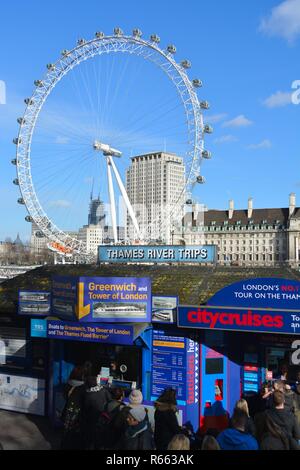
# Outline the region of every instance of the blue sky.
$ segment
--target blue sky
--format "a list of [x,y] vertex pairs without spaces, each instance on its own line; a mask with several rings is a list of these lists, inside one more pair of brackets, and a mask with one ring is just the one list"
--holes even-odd
[[[22,115],[24,108],[23,99],[32,93],[34,80],[44,75],[46,64],[59,58],[62,49],[74,46],[79,37],[92,38],[97,30],[112,33],[114,26],[120,26],[127,34],[138,26],[147,37],[156,32],[161,38],[161,46],[176,44],[178,61],[187,58],[192,62],[191,78],[200,77],[205,85],[199,92],[199,97],[210,101],[211,109],[207,113],[206,122],[212,122],[215,132],[206,138],[206,145],[213,153],[213,160],[205,162],[202,172],[208,182],[196,190],[195,197],[210,208],[221,209],[227,208],[229,199],[234,199],[236,208],[245,208],[249,196],[254,197],[254,207],[287,207],[289,192],[300,194],[299,150],[300,138],[299,128],[300,107],[291,103],[290,95],[292,82],[300,78],[299,63],[300,28],[300,0],[225,0],[152,1],[146,2],[133,0],[108,2],[100,0],[50,2],[45,6],[34,0],[19,3],[15,0],[1,5],[0,52],[0,80],[6,83],[6,104],[0,104],[0,239],[20,233],[23,238],[29,238],[30,226],[24,222],[25,208],[17,204],[18,189],[12,185],[16,170],[10,163],[15,151],[12,140],[17,134],[16,118]],[[68,195],[66,185],[53,173],[46,188],[48,162],[52,156],[45,151],[45,157],[33,168],[41,194],[38,194],[57,223],[65,218],[64,213],[69,212],[68,229],[85,222],[92,177],[98,169],[89,168],[88,160],[81,181],[71,163],[61,168],[60,173],[70,171],[65,178],[70,182]],[[70,82],[66,81],[51,99],[41,115],[40,140],[36,142],[33,164],[42,153],[45,134],[52,114],[61,108],[66,115],[71,115],[76,103]],[[160,102],[167,86],[162,80],[159,87],[153,87],[156,71],[145,68],[143,86],[133,85],[126,98],[137,107],[140,101],[149,110]],[[113,118],[118,114],[120,122],[125,116],[125,91],[134,78],[135,64],[120,83],[120,91],[106,125],[117,126]],[[165,130],[162,124],[161,146],[179,145],[184,116],[176,111],[172,116],[172,129]],[[56,120],[56,129],[50,129],[59,144],[67,141],[66,133],[57,134],[60,122]],[[71,193],[76,190],[78,201],[71,211]],[[131,66],[125,63],[114,63],[115,71]],[[139,138],[147,138],[147,119]],[[175,98],[171,87],[167,97],[172,104]],[[159,129],[152,128],[150,138],[157,135]],[[126,161],[120,165],[120,172],[125,173]],[[64,158],[63,145],[57,154]],[[130,151],[141,150],[137,143]],[[84,116],[77,114],[83,126]],[[96,190],[106,193],[96,184]],[[167,99],[163,106],[169,107]]]

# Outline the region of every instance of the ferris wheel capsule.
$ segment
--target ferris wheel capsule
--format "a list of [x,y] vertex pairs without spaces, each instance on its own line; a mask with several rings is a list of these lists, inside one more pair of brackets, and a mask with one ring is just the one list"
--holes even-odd
[[167,47],[167,51],[171,54],[175,54],[177,51],[176,47],[174,45],[170,45]]
[[208,110],[210,109],[210,103],[209,105],[208,101],[202,101],[200,104],[201,109]]
[[202,153],[202,158],[206,159],[210,159],[212,158],[212,154],[211,152],[207,150],[203,150]]
[[15,166],[17,165],[17,159],[15,158],[11,160],[11,164]]
[[196,181],[198,184],[202,184],[206,183],[206,181],[205,177],[204,177],[200,175],[200,177],[199,175],[196,179]]
[[13,184],[17,186],[19,186],[19,179],[17,178],[13,180]]
[[23,118],[18,118],[17,120],[18,124],[22,125],[26,123],[26,120]]
[[30,216],[26,216],[25,219],[26,222],[31,223],[33,222],[33,218]]
[[205,125],[204,128],[204,132],[208,134],[212,134],[213,132],[213,127],[210,125]]
[[55,71],[56,67],[55,64],[51,63],[47,64],[47,69],[50,71]]
[[102,32],[96,32],[95,35],[97,39],[103,39],[105,36],[106,35]]
[[79,39],[77,42],[77,45],[80,46],[84,45],[86,43],[85,39],[81,39],[83,38]]
[[123,36],[123,32],[121,28],[117,27],[118,28],[114,28],[114,35],[117,36]]
[[64,49],[61,54],[62,54],[63,57],[65,57],[69,55],[70,53],[71,52],[66,49]]
[[141,38],[142,36],[142,31],[139,29],[137,28],[133,30],[133,36],[137,38]]
[[202,81],[198,79],[194,79],[192,82],[194,87],[197,88],[201,88],[203,86],[203,82]]
[[19,203],[17,204],[24,205],[25,205],[25,202],[23,198],[19,198],[17,202]]
[[25,104],[30,106],[34,104],[34,100],[31,99],[31,98],[27,98],[24,100]]
[[188,60],[184,60],[181,62],[181,66],[185,69],[190,69],[191,67],[191,62]]
[[13,143],[16,145],[18,145],[22,143],[22,139],[20,138],[15,138],[14,140],[13,138]]
[[34,83],[35,86],[40,88],[43,87],[44,84],[42,80],[35,80]]
[[157,44],[160,43],[160,37],[158,35],[154,34],[152,36],[151,34],[150,40],[155,43]]

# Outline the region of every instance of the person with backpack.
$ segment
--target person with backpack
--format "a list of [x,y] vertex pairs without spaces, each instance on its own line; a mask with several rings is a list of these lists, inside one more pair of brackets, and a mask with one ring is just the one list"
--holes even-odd
[[124,395],[124,391],[120,388],[113,388],[110,393],[112,398],[107,404],[100,416],[96,426],[97,441],[96,448],[115,449],[118,443],[124,434],[127,427],[127,420],[129,407],[128,407],[123,403]]
[[108,388],[98,385],[96,377],[92,376],[86,379],[85,389],[83,399],[82,422],[82,431],[84,436],[85,444],[85,449],[95,449],[96,434],[97,432],[96,427],[98,423],[101,413],[103,413],[107,404],[111,400],[111,395]]
[[66,402],[64,409],[61,416],[61,419],[63,423],[63,432],[61,444],[61,449],[66,450],[70,450],[83,449],[84,447],[82,428],[82,414],[84,391],[83,371],[81,367],[75,367],[71,374],[64,391]]

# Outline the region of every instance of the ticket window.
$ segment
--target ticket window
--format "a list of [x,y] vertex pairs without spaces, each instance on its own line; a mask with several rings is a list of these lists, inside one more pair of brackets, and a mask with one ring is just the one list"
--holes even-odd
[[[116,362],[118,378],[131,382],[136,382],[138,387],[141,383],[142,355],[142,349],[134,346],[127,346],[105,345],[94,343],[88,343],[70,342],[64,344],[64,362],[73,365],[81,365],[88,361],[92,364],[92,369],[91,374],[97,376],[100,372],[102,368],[110,368],[112,362]],[[126,365],[127,370],[124,374],[120,370],[120,365]]]

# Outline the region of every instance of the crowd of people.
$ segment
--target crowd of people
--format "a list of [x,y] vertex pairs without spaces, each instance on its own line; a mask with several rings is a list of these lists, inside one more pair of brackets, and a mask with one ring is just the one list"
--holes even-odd
[[188,425],[179,425],[176,392],[172,389],[166,389],[154,404],[154,422],[150,420],[148,410],[143,404],[143,396],[140,390],[132,390],[125,404],[124,391],[120,388],[109,388],[98,383],[96,377],[90,375],[86,367],[76,367],[72,372],[65,390],[66,403],[61,417],[63,425],[62,449],[109,450],[274,450],[300,450],[300,384],[297,384],[294,391],[284,380],[277,380],[271,385],[266,383],[260,396],[259,408],[254,416],[250,416],[247,400],[243,398],[236,403],[232,416],[228,416],[228,427],[224,429],[209,428],[204,431],[200,428],[196,432]]

